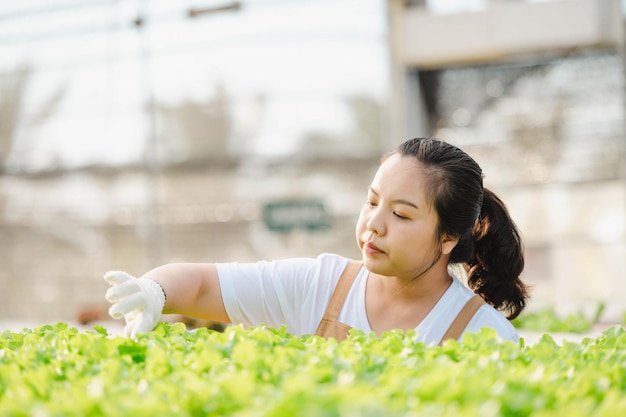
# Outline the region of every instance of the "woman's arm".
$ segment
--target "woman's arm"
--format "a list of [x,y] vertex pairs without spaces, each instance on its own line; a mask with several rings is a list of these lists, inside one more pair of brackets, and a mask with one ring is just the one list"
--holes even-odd
[[225,309],[221,293],[218,274],[215,264],[209,263],[171,263],[156,268],[143,275],[155,281],[163,288],[166,295],[166,301],[163,310],[163,314],[180,314],[208,320],[226,323],[231,322]]
[[157,325],[161,318],[161,313],[176,313],[225,323],[229,322],[222,299],[217,269],[214,264],[186,263],[167,264],[152,270],[140,278],[136,278],[122,271],[110,271],[105,274],[104,278],[111,286],[106,293],[105,298],[114,305],[109,309],[109,314],[116,319],[124,318],[125,322],[124,333],[128,336],[135,338],[137,334],[150,331]]

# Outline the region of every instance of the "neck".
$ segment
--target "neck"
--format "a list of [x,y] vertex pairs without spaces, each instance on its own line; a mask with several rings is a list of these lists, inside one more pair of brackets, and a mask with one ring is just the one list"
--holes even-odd
[[408,277],[390,277],[373,274],[373,276],[378,283],[378,290],[385,294],[388,294],[397,300],[406,300],[412,302],[421,299],[426,300],[434,297],[438,299],[449,287],[452,282],[452,277],[448,274],[447,265],[444,268],[434,266],[427,272],[416,276],[415,274]]

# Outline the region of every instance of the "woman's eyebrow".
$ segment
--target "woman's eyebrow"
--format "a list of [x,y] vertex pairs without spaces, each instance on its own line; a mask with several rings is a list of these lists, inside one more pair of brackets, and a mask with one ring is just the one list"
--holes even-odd
[[[390,202],[393,204],[400,204],[409,206],[415,208],[415,209],[419,209],[419,207],[414,203],[410,201],[402,199],[397,199]],[[369,191],[377,197],[379,197],[379,195],[370,185],[369,190]]]

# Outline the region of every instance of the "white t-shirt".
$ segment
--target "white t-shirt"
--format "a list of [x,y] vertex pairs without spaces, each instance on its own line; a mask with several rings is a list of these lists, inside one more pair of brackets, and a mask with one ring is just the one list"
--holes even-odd
[[[288,332],[294,335],[314,334],[325,311],[342,272],[351,260],[336,254],[323,254],[315,258],[299,258],[251,263],[218,263],[217,268],[225,309],[232,323],[248,326],[263,324],[276,328],[285,325]],[[455,277],[452,284],[425,318],[416,328],[418,342],[438,344],[452,322],[474,293]],[[358,274],[348,294],[338,319],[347,325],[371,333],[365,307],[365,290],[369,272],[363,267]],[[464,331],[475,332],[484,327],[494,328],[502,339],[517,341],[518,335],[515,329],[502,314],[489,305],[482,305]]]

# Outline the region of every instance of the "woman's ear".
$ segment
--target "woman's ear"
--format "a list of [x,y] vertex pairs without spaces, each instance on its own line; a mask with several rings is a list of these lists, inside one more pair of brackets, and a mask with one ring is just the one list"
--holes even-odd
[[441,246],[443,255],[449,255],[455,247],[459,241],[459,237],[451,237],[447,235],[444,235],[442,239]]

